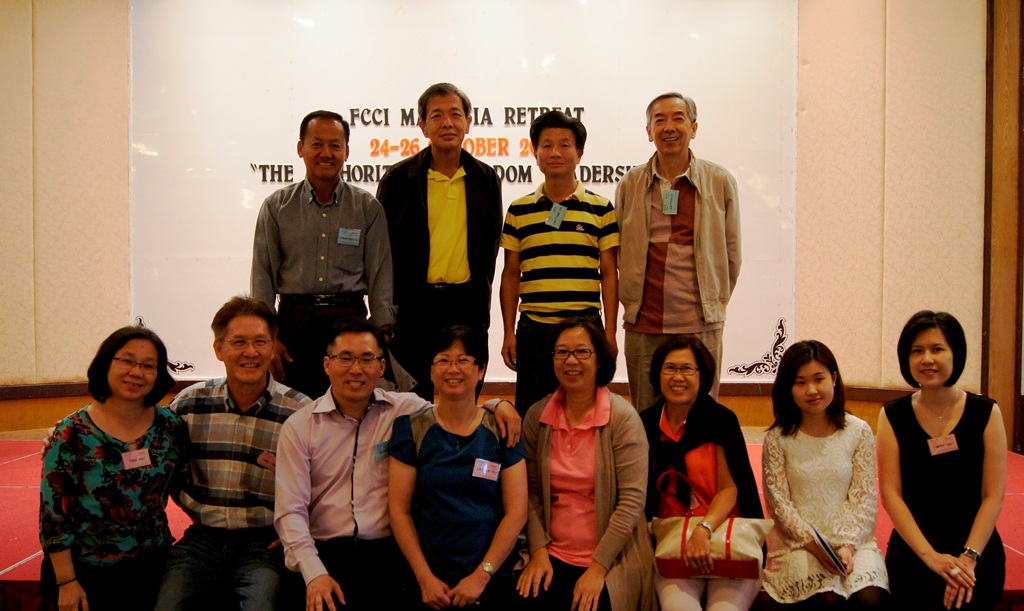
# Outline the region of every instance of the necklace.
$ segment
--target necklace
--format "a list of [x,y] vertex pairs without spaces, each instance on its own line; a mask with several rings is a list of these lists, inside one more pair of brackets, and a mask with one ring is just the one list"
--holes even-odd
[[954,389],[955,395],[951,402],[937,414],[932,410],[925,406],[921,405],[922,408],[931,415],[936,417],[942,423],[951,413],[958,402],[960,397],[958,389]]

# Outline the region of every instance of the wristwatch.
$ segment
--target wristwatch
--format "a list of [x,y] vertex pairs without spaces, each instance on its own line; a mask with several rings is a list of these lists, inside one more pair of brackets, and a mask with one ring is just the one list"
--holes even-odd
[[965,547],[960,555],[966,556],[977,562],[980,558],[980,553],[973,549],[969,547]]
[[489,562],[483,561],[480,565],[484,572],[491,576],[495,575],[496,571],[493,565]]
[[713,534],[714,530],[710,523],[706,521],[702,521],[697,525],[704,528],[708,530],[709,536]]

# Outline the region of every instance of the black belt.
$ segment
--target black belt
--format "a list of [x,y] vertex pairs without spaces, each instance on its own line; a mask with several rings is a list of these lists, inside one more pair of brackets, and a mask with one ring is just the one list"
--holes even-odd
[[433,294],[442,294],[442,293],[468,289],[470,285],[469,281],[464,283],[427,283],[427,285]]
[[281,304],[294,305],[331,306],[348,306],[363,303],[364,293],[358,292],[348,292],[350,293],[330,294],[284,294],[280,295],[280,300]]

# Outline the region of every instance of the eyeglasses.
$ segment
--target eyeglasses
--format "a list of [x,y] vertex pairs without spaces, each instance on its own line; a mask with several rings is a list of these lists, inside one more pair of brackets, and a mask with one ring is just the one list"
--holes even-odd
[[446,357],[437,357],[432,362],[433,366],[446,369],[454,363],[459,368],[468,368],[477,365],[478,361],[474,358],[466,356],[462,356],[453,360]]
[[679,367],[669,364],[667,364],[662,367],[661,372],[664,375],[671,377],[680,372],[684,377],[692,377],[697,374],[699,370],[698,368],[688,364]]
[[571,355],[575,357],[579,361],[589,360],[595,352],[591,349],[577,349],[573,350],[563,349],[557,349],[552,352],[552,354],[555,360],[564,361]]
[[157,364],[149,362],[141,363],[130,358],[118,357],[113,357],[112,361],[116,363],[128,372],[138,367],[143,374],[154,374],[157,370]]
[[273,344],[273,340],[266,338],[249,339],[241,337],[235,337],[224,340],[233,350],[241,351],[250,346],[259,351],[265,350]]
[[337,360],[338,364],[344,367],[351,367],[354,363],[358,362],[361,367],[369,367],[384,359],[383,357],[367,353],[357,356],[350,354],[352,353],[342,352],[334,355],[328,354],[327,357],[330,360]]

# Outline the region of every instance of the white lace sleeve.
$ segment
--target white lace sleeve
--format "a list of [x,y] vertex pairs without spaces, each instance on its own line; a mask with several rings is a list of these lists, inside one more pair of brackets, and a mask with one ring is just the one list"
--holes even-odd
[[763,485],[766,502],[771,517],[782,530],[786,537],[798,547],[813,539],[813,529],[800,515],[792,500],[786,469],[785,453],[781,445],[781,433],[777,427],[768,432],[765,438],[762,453]]
[[836,517],[833,530],[839,540],[831,543],[839,545],[849,543],[857,545],[864,539],[874,534],[876,524],[878,503],[877,499],[874,436],[869,426],[862,421],[848,421],[848,426],[856,426],[857,443],[853,454],[852,477],[846,499]]

